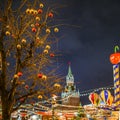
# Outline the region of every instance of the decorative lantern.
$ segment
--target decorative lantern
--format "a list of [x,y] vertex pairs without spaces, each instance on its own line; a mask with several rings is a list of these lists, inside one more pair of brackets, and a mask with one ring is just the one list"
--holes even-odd
[[23,75],[23,73],[22,72],[18,72],[17,74],[19,77]]
[[59,30],[56,26],[56,28],[54,28],[54,32],[57,32],[55,33],[59,32]]
[[50,29],[46,29],[46,33],[49,34],[51,32]]
[[39,8],[41,8],[45,7],[44,6],[41,2],[39,6],[41,7]]
[[37,31],[35,27],[33,27],[32,30],[32,32],[36,32]]
[[114,51],[116,53],[111,54],[110,57],[110,61],[112,64],[116,64],[120,63],[120,52],[117,52],[118,49],[119,51],[119,47],[117,46],[115,46]]
[[40,14],[44,11],[42,9],[38,9],[38,14]]
[[9,33],[11,32],[7,31],[4,33],[8,36],[11,34]]
[[17,46],[18,51],[19,50],[21,49],[21,45],[19,43]]
[[38,78],[42,78],[43,74],[41,73],[39,73],[38,76]]
[[48,17],[53,18],[53,13],[51,11],[48,15]]
[[41,94],[40,96],[39,94],[38,99],[42,99],[43,98]]

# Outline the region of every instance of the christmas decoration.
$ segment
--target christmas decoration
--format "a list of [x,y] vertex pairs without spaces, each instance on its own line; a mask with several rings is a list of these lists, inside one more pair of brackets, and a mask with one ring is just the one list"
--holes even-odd
[[19,78],[19,77],[16,73],[14,76],[15,79]]
[[45,49],[49,50],[51,48],[50,45],[46,45]]
[[44,11],[42,9],[38,9],[38,14],[40,14]]
[[58,28],[54,28],[54,32],[57,32],[55,33],[59,32],[59,29]]
[[38,76],[40,78],[42,78],[43,74],[41,73],[39,73]]
[[46,33],[48,34],[52,31],[50,29],[46,29]]
[[41,2],[39,6],[41,7],[39,8],[41,8],[45,7],[44,6]]
[[30,9],[27,9],[26,12],[26,14],[30,14]]
[[51,11],[48,15],[48,17],[53,18],[53,13]]
[[11,32],[7,31],[4,33],[8,36],[11,34],[9,33]]
[[17,74],[19,77],[23,75],[23,73],[22,72],[18,72]]
[[26,44],[26,39],[23,39],[21,40],[22,44]]
[[54,53],[50,53],[50,57],[54,57],[55,56]]
[[39,94],[38,99],[42,99],[43,98],[41,94],[40,96]]
[[25,85],[25,89],[28,89],[30,87],[27,85]]
[[37,16],[36,19],[36,21],[40,21],[40,17]]
[[32,32],[36,32],[37,31],[36,28],[33,27],[32,30]]
[[117,52],[118,49],[119,51],[119,47],[117,46],[115,46],[114,51],[116,53],[111,54],[110,57],[110,61],[112,64],[116,64],[120,63],[120,52]]
[[47,78],[46,74],[45,76],[44,74],[42,77],[43,80],[46,80]]
[[21,49],[21,45],[19,43],[17,46],[18,51],[19,50]]
[[48,54],[48,50],[45,49],[43,52],[43,53]]

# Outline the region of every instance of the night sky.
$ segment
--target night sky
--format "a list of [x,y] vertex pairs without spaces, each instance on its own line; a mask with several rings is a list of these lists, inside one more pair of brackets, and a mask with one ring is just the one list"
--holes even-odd
[[68,66],[68,62],[70,61],[73,74],[75,78],[75,85],[76,83],[78,89],[81,91],[102,87],[113,86],[113,76],[112,65],[109,60],[109,56],[114,52],[114,46],[116,45],[120,46],[120,1],[118,0],[63,0],[59,3],[65,5],[63,6],[65,7],[61,8],[59,15],[63,20],[65,25],[60,27],[62,28],[61,29],[60,34],[64,36],[58,43],[59,49],[60,50],[62,54],[61,59],[59,59],[59,63],[61,64],[62,62],[62,67],[59,69],[62,71],[63,75],[67,75]]

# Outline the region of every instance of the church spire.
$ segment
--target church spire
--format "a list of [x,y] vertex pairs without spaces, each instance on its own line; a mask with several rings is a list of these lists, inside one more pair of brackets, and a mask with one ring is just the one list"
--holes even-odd
[[69,64],[68,71],[68,76],[71,76],[72,75],[71,64],[69,61],[68,66]]

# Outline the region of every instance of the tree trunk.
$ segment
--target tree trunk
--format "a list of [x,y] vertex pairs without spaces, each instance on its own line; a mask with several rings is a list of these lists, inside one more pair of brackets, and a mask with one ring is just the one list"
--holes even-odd
[[2,109],[2,120],[10,120],[11,116],[11,104],[12,104],[7,98],[7,96],[4,96],[7,94],[2,95],[4,94],[1,95]]

